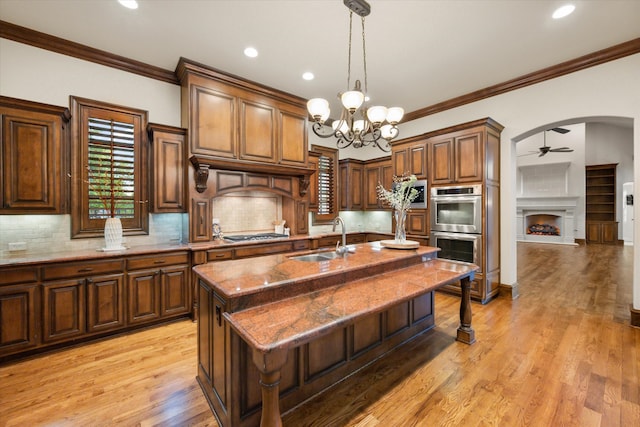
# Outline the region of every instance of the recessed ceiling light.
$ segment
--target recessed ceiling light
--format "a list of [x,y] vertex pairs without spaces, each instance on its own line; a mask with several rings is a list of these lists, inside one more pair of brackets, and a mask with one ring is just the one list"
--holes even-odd
[[569,15],[575,10],[575,6],[571,4],[567,4],[567,5],[562,6],[555,10],[552,16],[553,19],[560,19],[565,17]]
[[136,0],[118,0],[119,3],[123,6],[130,9],[136,9],[138,8],[138,4]]
[[251,47],[247,47],[246,49],[245,47],[244,53],[247,57],[254,58],[258,56],[258,52],[255,48]]
[[314,75],[312,72],[305,72],[304,74],[303,72],[302,78],[305,80],[313,80],[315,76]]

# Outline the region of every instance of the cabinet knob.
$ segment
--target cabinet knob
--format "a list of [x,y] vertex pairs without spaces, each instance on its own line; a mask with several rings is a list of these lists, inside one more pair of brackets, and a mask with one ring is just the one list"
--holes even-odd
[[159,260],[155,260],[154,263],[155,264],[164,264],[166,261],[163,259],[157,259]]

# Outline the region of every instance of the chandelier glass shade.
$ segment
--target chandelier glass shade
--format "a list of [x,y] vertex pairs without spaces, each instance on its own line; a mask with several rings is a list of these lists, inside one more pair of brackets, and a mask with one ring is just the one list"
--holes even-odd
[[386,152],[392,150],[389,142],[398,136],[399,131],[397,126],[404,114],[404,110],[399,107],[387,107],[378,105],[366,106],[367,78],[364,19],[370,12],[370,6],[363,0],[344,0],[345,5],[350,9],[348,69],[347,89],[351,88],[351,56],[352,24],[354,11],[361,16],[362,28],[362,41],[364,76],[364,92],[360,80],[356,80],[353,89],[338,94],[342,107],[340,117],[336,119],[331,119],[329,103],[325,98],[311,98],[307,103],[308,112],[313,120],[312,129],[317,136],[324,138],[337,137],[337,148],[345,148],[351,146],[358,148],[373,145]]

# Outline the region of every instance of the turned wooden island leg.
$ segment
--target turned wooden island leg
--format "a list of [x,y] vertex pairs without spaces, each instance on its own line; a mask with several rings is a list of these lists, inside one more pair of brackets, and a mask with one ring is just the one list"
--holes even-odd
[[279,405],[279,385],[281,377],[281,369],[287,361],[287,349],[276,350],[268,353],[263,353],[253,348],[253,360],[260,373],[260,382],[262,393],[262,410],[260,427],[282,427],[282,423]]
[[465,277],[460,280],[462,294],[460,306],[460,325],[457,331],[457,340],[467,344],[473,344],[475,341],[475,332],[471,326],[471,321],[472,317],[470,295],[470,282],[473,276],[469,277]]

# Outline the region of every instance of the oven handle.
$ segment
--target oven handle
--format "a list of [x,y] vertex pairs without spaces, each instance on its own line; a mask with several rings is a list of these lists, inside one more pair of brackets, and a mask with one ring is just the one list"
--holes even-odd
[[479,195],[477,196],[432,196],[431,199],[433,203],[450,202],[470,202],[475,203],[481,201],[481,196]]
[[476,241],[480,239],[482,234],[460,233],[450,232],[432,231],[430,236],[437,237],[445,237],[453,239],[462,240]]

